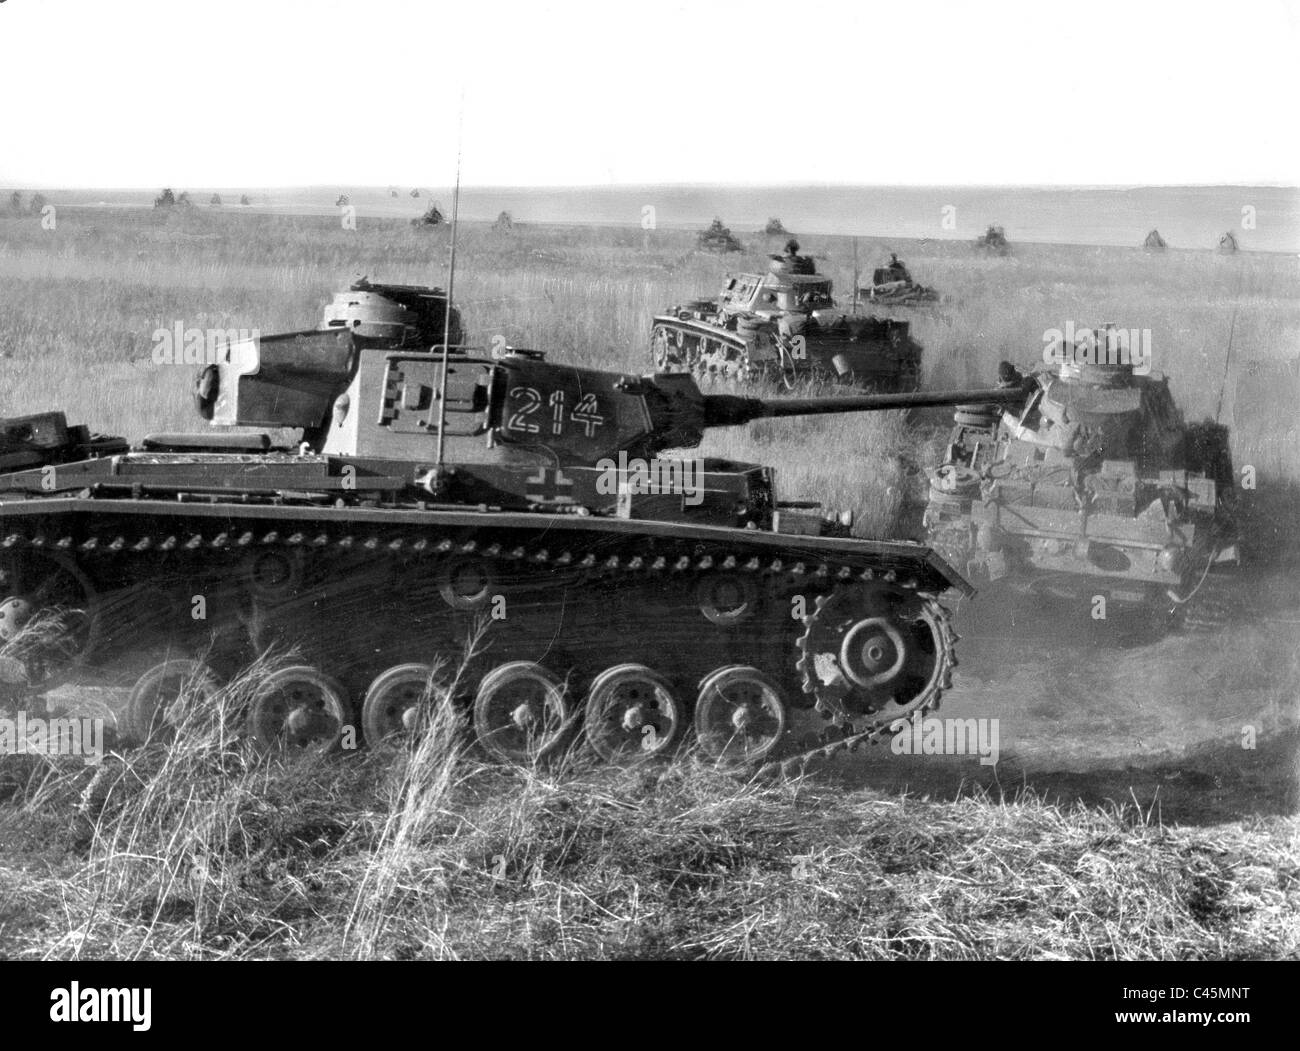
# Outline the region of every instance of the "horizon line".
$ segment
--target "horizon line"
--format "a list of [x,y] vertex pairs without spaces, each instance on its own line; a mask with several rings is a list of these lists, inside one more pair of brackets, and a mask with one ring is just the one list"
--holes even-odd
[[[818,181],[787,181],[766,182],[646,182],[537,184],[507,184],[485,183],[462,186],[462,192],[487,190],[499,192],[610,191],[650,189],[736,189],[877,189],[910,190],[941,189],[991,189],[1076,191],[1081,190],[1178,189],[1274,189],[1300,191],[1300,185],[1268,181],[1246,182],[1054,183],[948,182],[925,183]],[[229,184],[196,184],[200,189],[259,190],[342,189],[388,191],[393,188],[444,188],[439,184],[418,184],[325,182],[321,183]],[[74,192],[156,192],[154,186],[39,183],[12,184],[0,176],[0,189],[7,191],[25,188]]]

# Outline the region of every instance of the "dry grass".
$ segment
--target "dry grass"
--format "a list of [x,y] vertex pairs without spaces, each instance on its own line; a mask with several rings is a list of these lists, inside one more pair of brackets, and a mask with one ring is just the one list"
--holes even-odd
[[485,958],[1132,959],[1293,957],[1300,952],[1300,818],[1268,818],[1201,828],[1166,827],[1135,805],[1061,807],[1029,793],[999,799],[976,787],[948,802],[845,793],[813,779],[745,780],[684,753],[669,763],[621,769],[598,765],[579,747],[552,766],[503,768],[479,760],[461,716],[445,702],[457,686],[438,669],[430,678],[426,731],[413,747],[297,761],[259,752],[232,729],[276,658],[267,656],[221,690],[213,703],[186,705],[174,740],[111,755],[98,769],[73,760],[9,756],[0,766],[0,957],[51,959]]
[[743,784],[688,758],[654,769],[501,770],[457,759],[454,734],[388,768],[374,756],[307,766],[285,765],[238,749],[180,743],[167,753],[145,750],[112,764],[111,787],[89,815],[78,803],[89,775],[82,768],[44,767],[19,784],[11,770],[0,829],[10,847],[0,859],[0,954],[13,958],[758,958],[1283,958],[1300,953],[1300,860],[1295,819],[1194,829],[1160,827],[1134,807],[1061,809],[1031,796],[1005,801],[975,795],[946,803],[850,796],[798,780]]

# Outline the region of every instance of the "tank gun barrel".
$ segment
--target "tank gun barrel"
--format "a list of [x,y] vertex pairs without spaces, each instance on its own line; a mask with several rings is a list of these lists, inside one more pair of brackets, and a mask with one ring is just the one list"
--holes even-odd
[[705,395],[705,426],[723,426],[743,424],[758,419],[870,411],[897,410],[965,404],[1014,405],[1022,404],[1026,394],[1019,388],[993,388],[985,389],[860,395],[844,397],[766,400],[727,395]]

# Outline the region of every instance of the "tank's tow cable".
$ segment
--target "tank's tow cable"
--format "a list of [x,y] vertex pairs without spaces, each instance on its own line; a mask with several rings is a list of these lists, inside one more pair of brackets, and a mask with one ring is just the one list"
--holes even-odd
[[1190,601],[1197,593],[1203,585],[1218,554],[1218,549],[1207,558],[1205,568],[1200,579],[1190,593],[1181,599],[1171,590],[1166,592],[1167,596],[1177,605],[1182,605]]

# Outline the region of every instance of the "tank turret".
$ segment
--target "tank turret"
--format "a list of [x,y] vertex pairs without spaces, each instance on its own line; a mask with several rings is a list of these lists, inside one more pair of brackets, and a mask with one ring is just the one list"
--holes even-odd
[[[347,330],[363,345],[427,349],[442,342],[447,332],[447,297],[443,289],[425,286],[372,283],[364,276],[351,285],[347,292],[338,293],[325,308],[321,328],[328,331]],[[451,345],[458,346],[463,338],[459,311],[452,308],[449,328]]]
[[1005,361],[1000,370],[1000,384],[1023,394],[1022,404],[1013,408],[964,407],[957,412],[944,463],[933,472],[926,524],[929,541],[974,577],[1062,595],[1105,594],[1126,606],[1183,604],[1193,595],[1213,564],[1236,560],[1231,518],[1232,472],[1226,429],[1210,422],[1189,426],[1175,403],[1167,377],[1150,372],[1149,342],[1144,348],[1140,332],[1125,333],[1107,324],[1086,347],[1073,343],[1048,348],[1055,365],[1024,374]]

